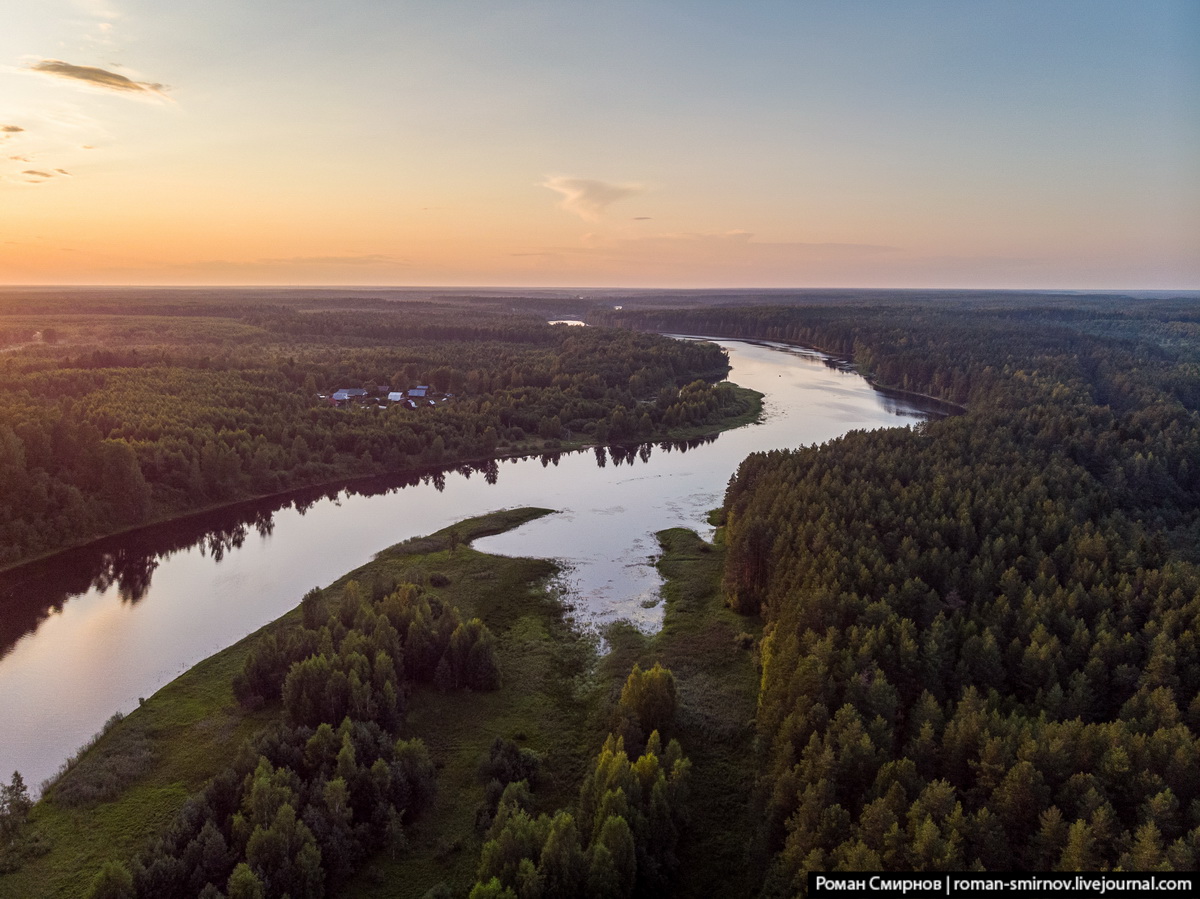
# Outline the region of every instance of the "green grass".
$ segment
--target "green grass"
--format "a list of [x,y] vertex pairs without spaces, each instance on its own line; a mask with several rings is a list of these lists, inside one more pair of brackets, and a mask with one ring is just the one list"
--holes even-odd
[[[603,741],[615,699],[632,665],[662,662],[675,672],[680,702],[676,733],[693,763],[689,829],[682,839],[676,896],[751,896],[756,880],[747,867],[743,835],[752,831],[750,754],[757,687],[755,660],[742,634],[760,635],[755,625],[725,609],[719,585],[723,552],[689,531],[674,529],[658,534],[664,552],[658,566],[666,579],[664,628],[649,637],[624,624],[608,632],[609,653],[598,659],[595,641],[574,631],[548,585],[556,567],[549,561],[488,556],[467,544],[549,513],[542,508],[494,512],[394,546],[330,586],[335,591],[352,579],[361,583],[406,581],[444,584],[428,590],[459,609],[464,618],[480,617],[495,634],[503,686],[490,694],[417,687],[411,695],[403,736],[424,739],[439,773],[435,806],[408,827],[409,848],[394,859],[384,853],[373,857],[337,894],[352,899],[417,899],[441,882],[463,895],[474,880],[483,836],[475,821],[485,787],[476,773],[495,737],[503,736],[539,753],[543,760],[535,795],[541,811],[574,805],[580,780]],[[248,714],[233,699],[231,683],[258,634],[299,626],[296,610],[192,668],[106,732],[35,808],[32,827],[53,845],[50,852],[0,880],[0,895],[31,899],[84,896],[95,871],[109,858],[129,862],[177,813],[185,801],[223,767],[245,739],[279,713],[276,707]],[[70,807],[59,799],[73,786],[97,784],[124,759],[137,760],[141,771],[113,799]]]
[[761,636],[761,622],[735,614],[725,606],[720,582],[723,565],[723,547],[706,543],[693,532],[676,528],[657,533],[664,552],[657,566],[665,579],[666,609],[663,628],[653,642],[654,659],[671,668],[676,678],[679,702],[677,735],[693,765],[688,830],[681,839],[679,872],[673,893],[679,896],[753,896],[759,881],[748,864],[746,836],[754,831],[752,815],[754,715],[757,707],[759,675],[753,650]]
[[[233,700],[231,682],[260,630],[194,667],[163,688],[104,734],[34,808],[30,826],[52,845],[49,854],[27,861],[19,871],[0,878],[0,896],[26,899],[82,897],[99,867],[109,859],[128,860],[173,819],[189,795],[200,789],[246,738],[269,720],[271,712],[247,713]],[[152,754],[139,775],[112,800],[73,806],[56,800],[56,793],[75,786],[86,792],[88,784],[104,779],[115,760],[134,752],[140,753],[148,742]],[[291,613],[266,628],[295,626],[295,615]]]
[[[499,558],[463,548],[452,551],[441,549],[420,559],[425,570],[445,573],[451,583],[433,591],[459,608],[464,617],[479,616],[495,634],[502,677],[501,690],[492,693],[440,692],[428,687],[413,691],[404,733],[424,740],[438,769],[438,795],[434,808],[409,830],[410,849],[401,857],[376,856],[338,893],[346,897],[419,897],[442,881],[463,894],[473,882],[482,843],[475,816],[483,798],[484,785],[478,777],[479,766],[497,735],[515,740],[543,756],[537,795],[546,810],[573,803],[582,773],[604,738],[602,692],[595,678],[595,644],[565,623],[563,608],[545,586],[556,567],[544,560]],[[404,545],[381,555],[377,562],[402,568],[407,562]]]
[[[497,634],[504,685],[498,693],[471,695],[422,690],[415,693],[406,731],[425,740],[438,767],[439,795],[436,808],[410,831],[411,849],[401,858],[376,857],[338,895],[355,899],[417,899],[443,881],[461,896],[473,882],[482,842],[474,820],[484,790],[475,773],[494,737],[503,735],[543,754],[545,779],[534,793],[543,811],[574,805],[582,775],[600,748],[620,688],[635,662],[647,667],[660,660],[676,675],[679,703],[676,734],[693,763],[689,827],[681,841],[679,874],[672,896],[752,896],[759,882],[748,866],[745,836],[753,832],[751,797],[754,770],[745,761],[751,756],[758,683],[756,660],[743,634],[756,646],[762,626],[726,609],[720,589],[723,552],[686,529],[671,529],[657,534],[664,553],[657,565],[666,580],[664,628],[658,635],[646,636],[622,622],[607,631],[608,652],[597,660],[593,646],[564,624],[561,608],[541,589],[529,589],[529,578],[550,572],[548,562],[487,559],[485,566],[466,565],[442,594],[467,614],[479,614]],[[434,555],[424,562],[449,571],[445,556]]]
[[[222,768],[247,738],[278,715],[278,707],[247,713],[232,697],[232,680],[258,636],[299,626],[298,610],[294,610],[182,674],[105,732],[33,809],[30,828],[51,845],[50,853],[27,861],[19,871],[0,877],[0,898],[82,897],[99,867],[110,858],[128,862],[175,817],[184,802]],[[383,551],[370,563],[338,580],[334,590],[351,579],[397,578],[426,582],[430,573],[443,572],[450,584],[433,591],[458,606],[464,614],[499,624],[515,636],[500,648],[507,684],[499,694],[442,693],[424,689],[415,691],[406,736],[426,736],[443,771],[444,796],[457,796],[465,787],[463,773],[474,766],[497,732],[510,736],[527,720],[544,721],[543,732],[530,727],[529,746],[577,765],[552,726],[556,702],[566,717],[578,718],[581,707],[563,701],[565,680],[526,696],[525,682],[533,673],[554,672],[555,677],[590,664],[590,647],[562,624],[560,608],[539,584],[552,574],[555,566],[545,561],[487,556],[464,545],[475,538],[508,530],[551,511],[519,508],[485,515]],[[422,835],[443,827],[453,841],[475,809],[463,811],[441,802],[431,819],[414,828],[414,845],[421,845]],[[123,759],[136,759],[139,771],[112,799],[96,802],[63,802],[58,796],[103,791]],[[539,652],[526,654],[515,638],[526,639],[532,628],[519,625],[526,617],[537,625]],[[476,734],[476,721],[489,727],[486,734]]]
[[671,895],[736,897],[753,895],[759,882],[748,864],[746,836],[754,831],[751,802],[753,786],[753,720],[757,705],[758,671],[752,648],[761,636],[761,623],[735,614],[725,606],[720,584],[723,561],[722,545],[707,543],[690,530],[675,528],[657,533],[662,551],[657,567],[664,578],[665,616],[662,630],[650,638],[623,624],[608,632],[610,651],[601,666],[613,684],[620,684],[635,662],[646,668],[659,661],[674,672],[678,698],[675,735],[692,763],[688,827],[679,844],[680,867]]

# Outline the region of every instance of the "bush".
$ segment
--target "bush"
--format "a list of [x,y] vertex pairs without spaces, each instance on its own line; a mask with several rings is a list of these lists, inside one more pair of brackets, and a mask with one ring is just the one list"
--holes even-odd
[[519,747],[514,741],[497,736],[489,750],[488,758],[480,764],[479,773],[482,780],[486,781],[495,780],[504,785],[523,780],[533,784],[541,763],[541,757],[533,750]]
[[657,730],[665,734],[669,732],[676,710],[676,688],[673,673],[657,662],[651,669],[644,671],[635,664],[622,690],[618,708],[639,727],[643,736]]
[[132,875],[121,863],[114,861],[108,861],[101,868],[93,880],[88,895],[89,899],[134,899],[135,895]]

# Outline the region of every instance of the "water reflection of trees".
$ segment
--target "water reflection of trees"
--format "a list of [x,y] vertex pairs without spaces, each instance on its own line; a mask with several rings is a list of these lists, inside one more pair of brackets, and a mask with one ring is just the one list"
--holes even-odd
[[919,394],[873,385],[876,400],[882,408],[895,415],[920,416],[927,420],[935,420],[944,417],[962,415],[965,411],[963,407],[931,397]]
[[644,464],[649,463],[656,449],[665,453],[676,452],[685,453],[692,449],[715,442],[718,435],[713,435],[685,440],[648,442],[638,444],[602,447],[595,447],[594,451],[597,467],[605,468],[610,460],[615,465],[632,465],[639,461]]
[[135,603],[142,599],[148,591],[153,573],[159,564],[158,558],[124,551],[104,555],[101,569],[93,578],[91,586],[100,592],[105,592],[115,585],[122,600]]
[[43,620],[62,609],[70,599],[93,590],[104,592],[114,587],[123,601],[137,603],[147,595],[159,564],[178,553],[195,549],[218,565],[255,535],[265,542],[273,536],[278,512],[293,510],[302,516],[321,503],[340,503],[343,499],[393,494],[423,484],[443,492],[448,474],[456,473],[466,479],[480,473],[488,485],[498,484],[502,460],[517,464],[537,458],[543,467],[558,466],[564,455],[592,452],[597,466],[648,464],[656,453],[684,452],[715,441],[716,437],[549,452],[528,456],[458,465],[448,469],[432,469],[303,490],[284,496],[247,503],[164,523],[74,549],[0,575],[0,657],[25,634],[34,632]]

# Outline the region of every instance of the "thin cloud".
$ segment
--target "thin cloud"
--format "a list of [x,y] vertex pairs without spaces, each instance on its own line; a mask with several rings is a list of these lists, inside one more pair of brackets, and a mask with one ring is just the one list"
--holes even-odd
[[61,168],[58,168],[54,171],[58,174],[66,176],[70,176],[71,174],[70,172]]
[[387,265],[404,264],[403,260],[389,255],[379,254],[367,254],[355,256],[303,256],[286,258],[266,259],[259,260],[265,264],[302,264],[325,265]]
[[25,131],[24,127],[13,125],[0,125],[0,132],[7,134],[11,134],[20,133]]
[[275,270],[282,266],[337,266],[355,268],[386,267],[405,267],[410,264],[407,260],[386,254],[365,254],[357,255],[301,256],[277,258],[262,258],[242,261],[220,260],[201,260],[193,262],[175,263],[169,264],[167,268],[213,271],[262,271]]
[[43,178],[52,178],[54,173],[37,170],[24,170],[21,174]]
[[586,179],[561,176],[546,177],[540,185],[561,194],[563,198],[560,207],[589,221],[597,221],[607,207],[616,201],[639,194],[645,190],[643,185],[634,183],[614,184],[592,179]]
[[633,218],[634,221],[646,221],[651,220],[651,216],[638,216]]
[[136,95],[166,96],[167,86],[159,83],[135,81],[121,74],[96,67],[76,65],[59,60],[47,59],[34,64],[29,67],[31,71],[78,82],[94,87],[120,93]]

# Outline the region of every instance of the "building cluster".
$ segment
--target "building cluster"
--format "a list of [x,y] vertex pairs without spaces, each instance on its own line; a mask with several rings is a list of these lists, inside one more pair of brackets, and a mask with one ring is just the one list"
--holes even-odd
[[341,388],[330,394],[317,394],[321,399],[336,407],[354,406],[365,406],[386,407],[398,404],[405,408],[414,409],[425,406],[436,406],[451,400],[454,394],[436,394],[429,385],[420,385],[407,390],[393,391],[386,386],[381,386],[372,391],[365,388]]

